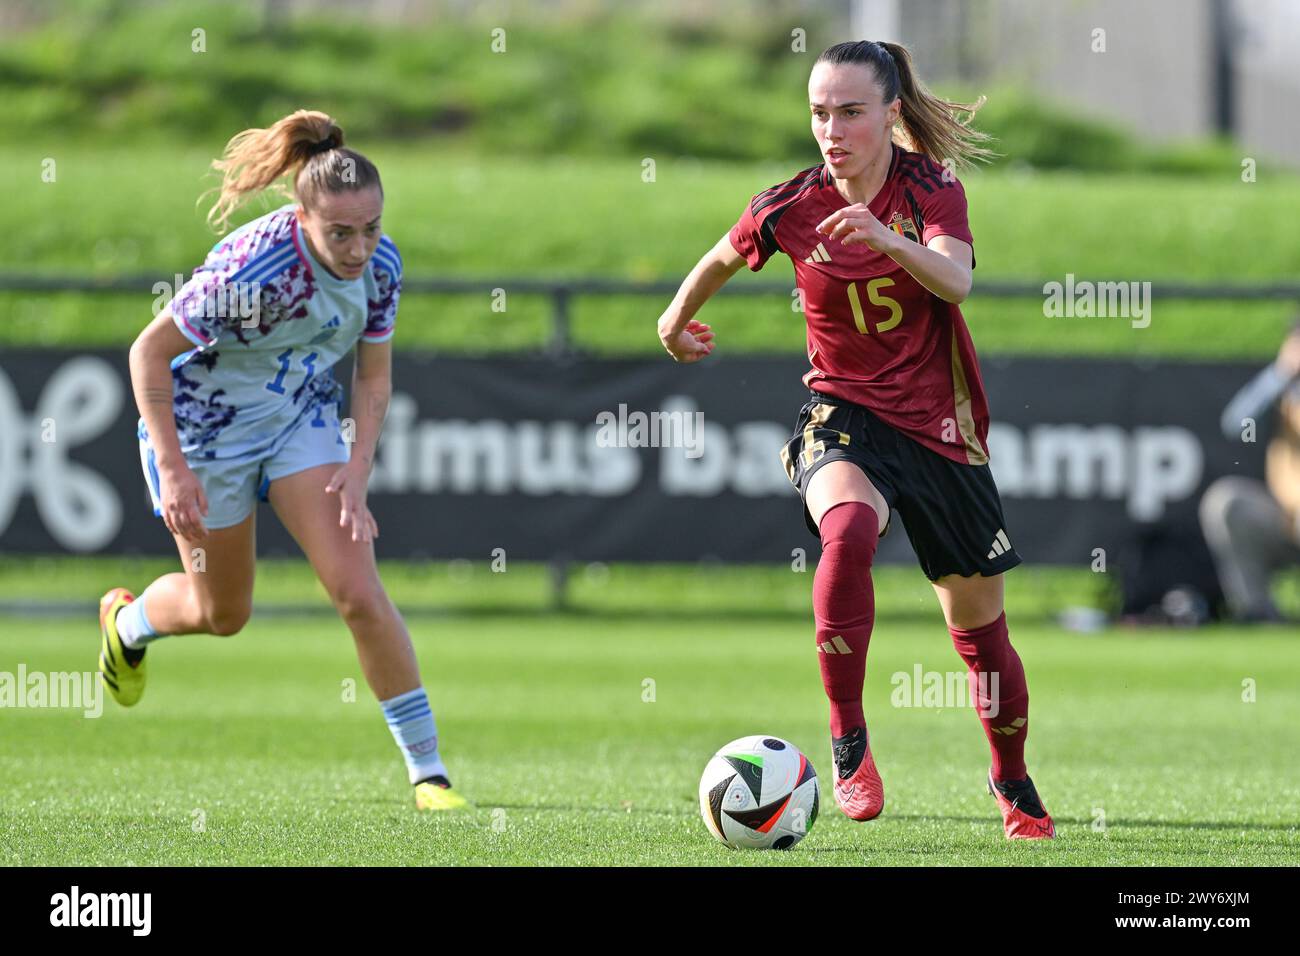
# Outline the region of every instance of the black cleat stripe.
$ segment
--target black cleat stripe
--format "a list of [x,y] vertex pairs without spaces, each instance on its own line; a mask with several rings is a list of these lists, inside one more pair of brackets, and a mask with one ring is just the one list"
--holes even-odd
[[101,655],[100,662],[104,669],[105,669],[111,674],[113,678],[117,678],[118,676],[116,669],[105,660],[102,654]]
[[115,692],[119,691],[118,684],[112,679],[102,672],[101,673],[101,679],[111,687]]

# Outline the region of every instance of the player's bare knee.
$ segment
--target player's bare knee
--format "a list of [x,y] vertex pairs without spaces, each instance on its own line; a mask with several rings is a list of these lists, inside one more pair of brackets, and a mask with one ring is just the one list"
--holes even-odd
[[208,633],[214,636],[225,637],[233,636],[239,633],[247,623],[251,616],[251,606],[238,606],[232,607],[228,605],[209,609],[206,615],[206,628]]
[[336,608],[346,623],[353,624],[376,621],[387,615],[391,606],[390,602],[382,586],[377,584],[370,585],[342,587],[332,595]]
[[947,616],[947,622],[950,629],[956,629],[966,631],[973,631],[985,628],[996,622],[1004,612],[1000,605],[981,603],[972,603],[952,608]]

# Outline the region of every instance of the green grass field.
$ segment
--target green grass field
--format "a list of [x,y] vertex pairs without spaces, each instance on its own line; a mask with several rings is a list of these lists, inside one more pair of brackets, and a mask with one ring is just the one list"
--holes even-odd
[[[254,621],[239,637],[169,639],[151,652],[151,685],[141,707],[87,720],[75,709],[0,712],[0,864],[989,864],[1104,865],[1271,864],[1300,862],[1295,728],[1300,722],[1300,644],[1281,628],[1066,632],[1053,619],[1065,606],[1107,606],[1110,582],[1086,571],[1020,568],[1008,579],[1007,612],[1032,685],[1030,768],[1059,827],[1052,845],[1008,844],[983,783],[988,744],[969,710],[891,707],[891,674],[961,669],[928,586],[915,568],[876,568],[878,614],[867,689],[873,746],[888,792],[886,815],[866,826],[849,823],[824,791],[821,818],[791,854],[736,854],[714,843],[699,817],[695,786],[709,755],[732,737],[775,733],[803,747],[825,779],[831,771],[823,697],[810,638],[809,577],[781,568],[592,566],[573,570],[570,611],[551,613],[546,568],[514,565],[505,576],[463,563],[387,563],[381,573],[409,620],[456,783],[479,807],[472,813],[425,819],[415,813],[401,762],[357,666],[350,639],[302,560],[260,562]],[[1250,185],[1229,162],[1218,176],[990,172],[965,177],[978,262],[975,292],[963,308],[980,352],[1268,358],[1295,310],[1290,302],[1155,302],[1149,329],[1121,319],[1045,319],[1039,299],[1001,300],[981,294],[980,281],[1078,278],[1248,283],[1293,281],[1300,265],[1291,225],[1300,214],[1300,179],[1265,166]],[[385,227],[401,246],[410,277],[679,279],[737,217],[751,194],[812,163],[770,165],[658,157],[655,182],[643,182],[641,156],[478,159],[461,148],[358,142],[382,167],[388,198]],[[128,273],[164,280],[191,271],[214,241],[196,204],[207,163],[221,144],[115,145],[35,138],[0,145],[0,178],[17,185],[0,208],[0,262],[4,271],[105,276]],[[170,560],[0,557],[0,671],[88,671],[95,663],[94,599],[110,584],[140,585],[173,565]],[[483,351],[537,348],[549,338],[549,302],[511,290],[504,314],[484,296],[404,295],[395,347]],[[125,346],[152,315],[148,285],[131,295],[0,293],[0,345]],[[574,301],[574,343],[588,351],[659,354],[654,324],[668,297],[587,297]],[[785,295],[712,301],[705,311],[723,349],[803,352],[803,323]],[[793,282],[788,262],[776,260],[758,278],[742,272],[734,282]],[[1300,611],[1300,574],[1278,583],[1279,604]],[[41,181],[44,159],[57,161],[56,181]],[[1243,681],[1254,681],[1257,700],[1243,701]],[[355,703],[343,699],[347,680],[358,683]]]
[[[817,160],[812,152],[803,164],[765,165],[662,159],[646,183],[639,158],[507,158],[490,161],[425,145],[368,147],[383,172],[387,198],[385,228],[402,248],[408,276],[482,278],[482,296],[404,295],[395,346],[483,351],[537,347],[548,338],[550,305],[543,296],[507,293],[506,312],[493,312],[489,289],[501,277],[559,278],[589,276],[678,281],[739,216],[751,195]],[[962,307],[980,352],[1264,357],[1274,353],[1295,308],[1291,302],[1153,302],[1150,327],[1135,329],[1124,319],[1045,318],[1041,299],[999,299],[981,294],[980,281],[1078,279],[1244,283],[1293,281],[1300,263],[1289,225],[1300,215],[1300,179],[1266,168],[1257,183],[1242,183],[1234,166],[1216,177],[1055,173],[981,173],[966,178],[977,260],[975,291]],[[196,204],[212,152],[191,146],[166,149],[51,142],[0,148],[0,179],[24,184],[0,210],[0,260],[6,271],[88,275],[140,274],[169,283],[178,270],[187,277],[216,239]],[[148,321],[155,297],[147,284],[136,295],[0,293],[0,344],[126,345]],[[659,353],[655,324],[669,296],[575,298],[572,327],[576,346],[598,352]],[[786,295],[712,300],[702,316],[717,330],[719,348],[803,352],[805,327]],[[732,282],[794,282],[790,263],[780,256],[756,277],[743,270]],[[41,181],[43,159],[56,160],[56,182]],[[248,218],[266,208],[253,203]]]
[[[358,668],[346,628],[332,616],[258,616],[235,638],[179,637],[154,646],[148,693],[137,709],[121,710],[108,697],[98,720],[74,710],[13,710],[4,715],[0,788],[0,860],[8,864],[452,864],[1081,865],[1294,864],[1300,857],[1300,785],[1294,763],[1294,728],[1300,720],[1300,645],[1281,629],[1070,633],[1028,615],[1011,626],[1034,696],[1029,767],[1059,827],[1056,842],[1030,846],[1004,840],[993,800],[983,790],[988,748],[973,712],[890,706],[891,674],[962,669],[936,608],[924,616],[881,611],[873,639],[866,696],[873,746],[888,792],[883,818],[865,825],[848,822],[823,792],[823,812],[805,841],[788,854],[736,853],[713,842],[699,817],[695,786],[710,754],[729,739],[755,732],[785,736],[806,751],[825,781],[831,769],[822,692],[805,615],[792,611],[731,619],[717,613],[450,614],[409,620],[450,767],[476,811],[431,818],[415,812],[401,762]],[[0,671],[84,671],[94,667],[97,644],[92,605],[80,617],[1,618]],[[1255,681],[1257,701],[1242,701],[1246,680]],[[342,698],[348,680],[358,682],[355,703]],[[654,681],[654,701],[643,700],[646,679]]]
[[[453,778],[474,811],[418,815],[400,757],[357,663],[350,636],[303,558],[259,558],[253,622],[236,638],[169,638],[149,651],[150,685],[140,706],[86,717],[82,708],[0,708],[0,866],[47,865],[1248,866],[1300,864],[1300,640],[1286,627],[1068,631],[1056,621],[1065,608],[1116,608],[1116,576],[1072,568],[1020,567],[1007,577],[1006,610],[1033,696],[1028,766],[1058,826],[1055,842],[1008,842],[985,784],[989,746],[969,706],[894,707],[894,674],[963,673],[930,587],[914,565],[874,567],[877,615],[865,695],[873,749],[888,794],[884,816],[866,825],[848,821],[831,798],[827,710],[812,639],[811,571],[701,564],[572,567],[564,607],[556,610],[547,566],[519,563],[496,575],[482,562],[383,562],[380,575],[409,623]],[[481,295],[403,294],[394,348],[470,353],[535,350],[551,338],[551,301],[510,288],[509,278],[678,281],[740,215],[751,195],[818,161],[802,99],[808,62],[788,55],[788,26],[806,27],[812,49],[841,38],[813,4],[774,2],[758,18],[692,9],[683,17],[548,8],[539,22],[510,17],[510,58],[497,57],[485,40],[499,13],[463,11],[387,28],[342,14],[270,21],[274,6],[59,3],[50,24],[0,40],[0,182],[0,274],[142,279],[130,294],[0,292],[0,351],[17,346],[125,348],[152,317],[156,283],[191,274],[217,239],[204,222],[210,162],[231,134],[304,106],[330,111],[383,172],[386,229],[403,251],[407,277],[481,280]],[[1272,357],[1297,308],[1294,302],[1155,300],[1146,329],[1119,318],[1048,319],[1041,298],[993,298],[990,280],[1293,283],[1300,274],[1300,176],[1263,157],[1256,182],[1241,181],[1241,147],[1225,141],[1169,145],[1089,119],[1070,102],[1049,106],[1018,88],[992,93],[976,124],[996,134],[1006,162],[964,176],[978,268],[963,311],[980,354],[1235,358]],[[95,600],[113,584],[139,589],[177,562],[141,557],[0,556],[0,683],[19,673],[93,673],[98,651]],[[821,817],[792,853],[736,853],[714,842],[700,817],[696,786],[708,758],[728,740],[757,732],[788,738],[807,753],[823,779]],[[777,283],[773,295],[717,298],[703,310],[722,350],[804,354],[805,322],[791,307],[792,268],[779,256],[757,277],[742,270],[733,284]],[[583,296],[572,300],[572,343],[584,351],[664,357],[654,327],[670,296]],[[1300,616],[1300,568],[1274,586],[1283,612]],[[199,56],[189,43],[194,22],[210,33],[211,54]],[[247,206],[235,223],[260,215],[278,201]],[[493,311],[495,285],[508,294],[506,311]]]

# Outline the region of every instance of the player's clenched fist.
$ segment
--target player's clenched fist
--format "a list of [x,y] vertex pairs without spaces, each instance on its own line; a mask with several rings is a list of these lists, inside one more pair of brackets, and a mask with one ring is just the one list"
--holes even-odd
[[817,227],[818,232],[833,239],[838,239],[845,245],[861,243],[876,251],[881,251],[898,235],[883,225],[864,203],[857,203],[837,210],[821,222]]
[[690,363],[698,361],[712,352],[714,345],[713,340],[714,334],[708,325],[692,319],[683,331],[674,336],[670,330],[660,329],[661,341],[667,351],[678,363]]

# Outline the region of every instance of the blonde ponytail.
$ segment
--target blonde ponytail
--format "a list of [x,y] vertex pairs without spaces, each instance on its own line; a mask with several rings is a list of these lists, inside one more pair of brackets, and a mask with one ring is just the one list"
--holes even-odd
[[[208,222],[219,231],[224,231],[232,214],[249,195],[269,189],[307,204],[321,191],[334,192],[380,184],[378,171],[370,161],[355,151],[344,147],[344,132],[330,116],[319,111],[299,110],[264,129],[252,128],[237,134],[227,144],[221,158],[213,161],[212,168],[222,176],[218,197],[208,215]],[[280,179],[292,172],[294,185],[292,192]]]

